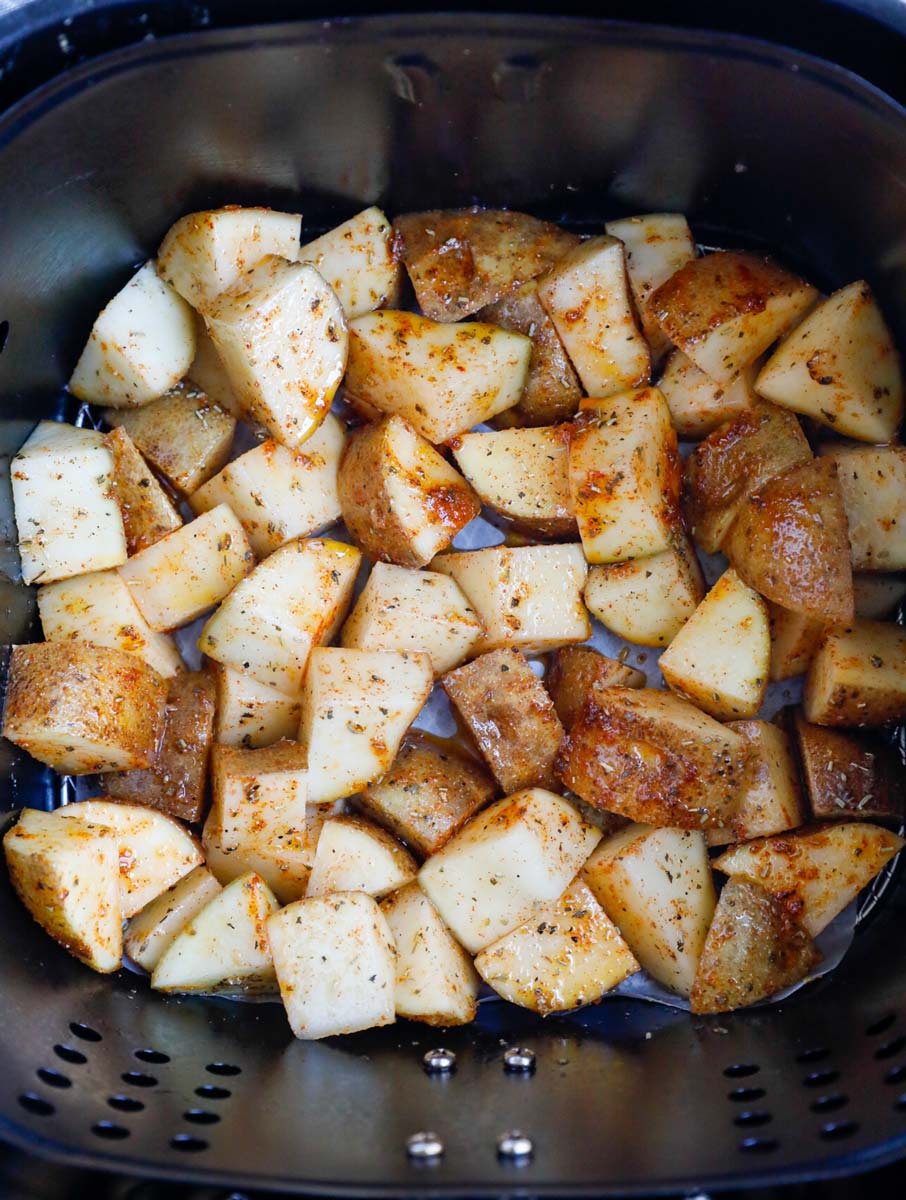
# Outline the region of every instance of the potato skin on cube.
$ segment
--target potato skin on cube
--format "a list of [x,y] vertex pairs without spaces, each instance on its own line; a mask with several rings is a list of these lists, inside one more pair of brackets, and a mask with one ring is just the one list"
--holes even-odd
[[587,701],[599,688],[620,687],[644,688],[647,680],[642,672],[619,661],[608,657],[588,646],[569,646],[556,650],[551,654],[544,682],[561,722],[566,730],[570,729],[578,719]]
[[183,525],[181,517],[124,428],[116,427],[104,437],[105,445],[113,456],[114,464],[112,485],[122,516],[129,555],[134,555]]
[[906,816],[906,780],[901,762],[895,750],[878,738],[820,726],[807,722],[800,711],[792,713],[792,730],[797,746],[811,815],[814,820],[889,821],[902,823]]
[[803,706],[806,719],[819,725],[842,726],[882,726],[906,719],[906,628],[888,623],[863,619],[847,627],[828,630],[811,662],[806,679]]

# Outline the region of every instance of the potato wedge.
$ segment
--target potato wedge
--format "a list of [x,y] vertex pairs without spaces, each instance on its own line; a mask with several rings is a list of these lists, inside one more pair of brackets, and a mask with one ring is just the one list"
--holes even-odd
[[313,266],[333,290],[342,305],[346,318],[350,320],[398,301],[401,279],[400,266],[394,255],[392,229],[384,213],[378,207],[370,207],[314,240],[303,245],[296,256],[299,261]]
[[126,955],[150,974],[164,952],[187,924],[212,900],[221,893],[222,887],[205,866],[198,866],[150,903],[130,920],[124,936],[124,948]]
[[906,816],[906,791],[900,759],[893,749],[879,739],[814,725],[805,720],[800,711],[793,714],[792,725],[811,815],[815,820],[892,821],[902,824]]
[[116,427],[104,437],[104,444],[113,457],[112,486],[122,517],[129,555],[139,552],[182,526],[183,522],[173,503],[161,486],[124,428]]
[[854,574],[853,580],[855,613],[857,618],[866,618],[879,620],[892,617],[906,597],[906,574],[870,574]]
[[214,669],[217,691],[217,701],[214,739],[219,743],[253,749],[267,746],[284,738],[293,738],[297,734],[301,712],[301,701],[257,680],[248,672],[215,664]]
[[615,659],[610,658],[587,646],[569,646],[552,652],[544,681],[562,725],[567,731],[576,722],[589,698],[600,688],[621,687],[645,687],[646,679],[643,673]]
[[748,367],[727,384],[718,383],[703,372],[681,351],[674,350],[668,356],[658,384],[668,406],[674,427],[681,438],[701,438],[751,409],[758,399],[752,387],[757,364]]
[[230,381],[216,347],[208,331],[203,317],[197,312],[195,318],[196,342],[196,353],[185,380],[194,385],[223,410],[239,420],[246,419],[244,409]]
[[768,600],[766,604],[768,609],[771,646],[770,669],[770,680],[775,681],[784,680],[805,673],[824,634],[826,621],[800,612],[794,612]]
[[[749,765],[747,781],[740,796],[737,810],[730,827],[728,841],[744,842],[757,837],[779,834],[802,825],[806,818],[806,808],[800,784],[798,767],[787,732],[776,725],[759,720],[731,721],[727,726],[746,740],[749,750]],[[726,844],[710,837],[709,844]]]
[[418,864],[408,851],[385,830],[358,816],[337,816],[327,821],[321,830],[307,891],[307,896],[323,896],[338,892],[364,892],[378,899],[415,880]]
[[827,455],[835,464],[847,520],[853,569],[863,571],[896,571],[906,568],[906,449],[890,447],[865,447],[838,450]]
[[906,628],[871,620],[859,620],[846,628],[828,631],[811,661],[806,679],[803,703],[805,719],[820,725],[875,726],[901,721],[906,717]]

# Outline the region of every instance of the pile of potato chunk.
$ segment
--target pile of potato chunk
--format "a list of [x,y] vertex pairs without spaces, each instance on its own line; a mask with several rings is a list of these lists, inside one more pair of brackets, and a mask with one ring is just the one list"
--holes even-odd
[[[595,1002],[639,970],[704,1014],[746,1007],[810,977],[823,957],[815,939],[902,848],[905,773],[882,729],[906,721],[906,633],[894,616],[906,593],[906,453],[897,440],[904,414],[904,380],[892,337],[865,281],[826,295],[773,261],[744,251],[699,252],[684,216],[660,213],[615,221],[587,240],[522,213],[472,209],[388,218],[372,207],[304,245],[300,215],[237,207],[187,215],[97,318],[68,386],[95,411],[94,428],[41,421],[13,461],[12,480],[24,582],[36,585],[45,641],[13,648],[3,724],[4,736],[59,773],[90,776],[89,799],[48,813],[26,808],[3,838],[10,878],[36,921],[84,964],[107,973],[131,959],[163,993],[280,993],[294,1034],[314,1039],[410,1019],[446,1026],[472,1021],[482,980],[504,998],[544,1015]],[[593,621],[646,652],[650,674],[592,648]],[[804,675],[803,702],[762,720],[767,685]],[[458,724],[453,739],[427,733],[424,709],[449,704]],[[457,538],[479,514],[500,528],[496,545]]]

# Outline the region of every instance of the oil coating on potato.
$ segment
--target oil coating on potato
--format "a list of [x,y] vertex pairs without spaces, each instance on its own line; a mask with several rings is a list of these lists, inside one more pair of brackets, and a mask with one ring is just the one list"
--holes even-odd
[[370,207],[314,240],[302,246],[297,255],[299,261],[312,265],[331,287],[337,296],[348,320],[393,303],[398,299],[401,271],[393,253],[393,240],[391,226],[384,213],[376,207]]
[[[727,841],[743,842],[758,837],[781,833],[803,824],[806,813],[797,763],[789,736],[784,729],[760,720],[731,721],[727,726],[742,737],[749,746],[750,755],[747,782],[742,792]],[[709,836],[709,844],[726,844]]]
[[379,899],[414,880],[418,869],[416,861],[409,852],[384,829],[359,816],[339,815],[326,821],[320,831],[306,896],[330,895],[339,892],[362,892]]
[[906,449],[894,447],[846,447],[838,450],[832,443],[828,456],[835,462],[847,520],[853,568],[862,571],[894,571],[906,568]]
[[826,622],[819,618],[787,609],[768,600],[767,604],[771,645],[770,678],[774,682],[805,673],[824,634]]
[[121,511],[129,555],[135,554],[151,545],[182,525],[181,517],[124,428],[118,426],[105,436],[105,445],[114,457],[112,485]]
[[811,813],[814,820],[885,820],[901,822],[906,818],[906,789],[902,764],[894,749],[877,738],[819,726],[806,721],[801,712],[794,712],[792,723]]
[[752,387],[757,363],[745,369],[728,384],[723,385],[705,375],[682,351],[673,350],[666,361],[663,372],[657,382],[669,408],[674,427],[681,438],[701,438],[751,408],[758,400]]
[[896,625],[870,620],[858,620],[848,627],[828,630],[811,662],[806,680],[803,704],[806,719],[818,724],[836,726],[881,726],[906,719],[906,630]]
[[565,729],[570,729],[579,717],[589,697],[601,688],[620,687],[640,688],[645,686],[646,679],[644,673],[617,660],[606,656],[589,646],[569,646],[554,651],[551,655],[545,683],[559,717]]

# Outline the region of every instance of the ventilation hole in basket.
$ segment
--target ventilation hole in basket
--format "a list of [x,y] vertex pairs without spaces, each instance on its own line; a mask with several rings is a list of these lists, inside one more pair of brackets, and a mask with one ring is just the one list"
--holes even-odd
[[888,1084],[897,1084],[906,1080],[906,1064],[901,1064],[892,1068],[885,1074],[884,1081]]
[[65,1075],[52,1069],[41,1068],[35,1073],[43,1082],[52,1087],[60,1089],[65,1089],[72,1086],[70,1079]]
[[754,1153],[769,1153],[778,1149],[779,1145],[777,1140],[769,1138],[750,1137],[742,1140],[739,1144],[739,1150],[743,1152]]
[[851,1136],[857,1132],[859,1128],[858,1123],[851,1121],[843,1121],[825,1124],[819,1131],[819,1136],[824,1140],[842,1140]]
[[72,1022],[69,1027],[71,1032],[77,1037],[85,1041],[95,1043],[102,1041],[102,1035],[98,1032],[86,1024],[76,1022]]
[[805,1076],[802,1081],[804,1087],[820,1087],[835,1082],[839,1077],[839,1072],[834,1070],[824,1070],[813,1072]]
[[849,1099],[848,1095],[841,1093],[834,1093],[820,1097],[810,1105],[811,1110],[816,1113],[827,1113],[836,1111],[844,1107],[849,1103]]
[[110,1107],[122,1112],[133,1113],[142,1112],[145,1108],[145,1104],[142,1102],[129,1096],[121,1095],[113,1095],[108,1098],[107,1103]]
[[212,1125],[218,1123],[221,1119],[218,1114],[202,1109],[193,1108],[185,1111],[182,1116],[188,1122],[199,1125]]
[[53,1048],[56,1055],[65,1062],[75,1065],[81,1065],[87,1063],[87,1056],[81,1052],[71,1047],[57,1043]]
[[94,1124],[91,1128],[92,1133],[96,1136],[108,1140],[122,1140],[130,1136],[130,1131],[126,1128],[113,1122],[103,1120]]
[[729,1066],[724,1069],[723,1074],[728,1077],[734,1078],[751,1076],[759,1072],[760,1068],[757,1064],[738,1063]]
[[906,1036],[900,1036],[893,1040],[882,1045],[875,1053],[875,1058],[882,1061],[897,1056],[906,1046]]
[[165,1064],[170,1062],[170,1056],[162,1052],[149,1049],[141,1049],[134,1052],[135,1058],[143,1062],[155,1064]]
[[796,1056],[796,1062],[803,1064],[807,1064],[817,1062],[822,1060],[829,1056],[830,1052],[829,1048],[821,1046],[817,1046],[804,1051],[800,1053]]
[[10,324],[8,320],[0,321],[0,353],[2,353],[6,346],[8,340],[10,329]]
[[734,1124],[741,1127],[756,1127],[766,1125],[772,1121],[772,1116],[769,1112],[754,1110],[756,1111],[746,1111],[739,1114],[734,1118]]
[[887,1031],[896,1022],[896,1014],[891,1012],[866,1027],[865,1032],[867,1036],[877,1036]]
[[766,1094],[765,1090],[761,1088],[738,1087],[727,1094],[729,1100],[742,1103],[757,1100],[763,1098]]
[[185,1134],[179,1134],[170,1139],[170,1145],[173,1149],[184,1152],[200,1152],[205,1150],[210,1146],[208,1142],[193,1135]]
[[148,1088],[156,1086],[158,1081],[155,1077],[136,1071],[130,1071],[122,1074],[121,1079],[126,1083],[135,1087]]
[[206,1070],[210,1073],[217,1076],[238,1076],[241,1072],[241,1067],[223,1062],[215,1062],[207,1065]]
[[22,1093],[17,1099],[21,1107],[33,1115],[46,1116],[55,1114],[55,1106],[37,1094],[32,1092]]
[[213,1085],[202,1085],[195,1089],[195,1094],[204,1099],[223,1100],[229,1098],[232,1094],[230,1090],[226,1088]]

